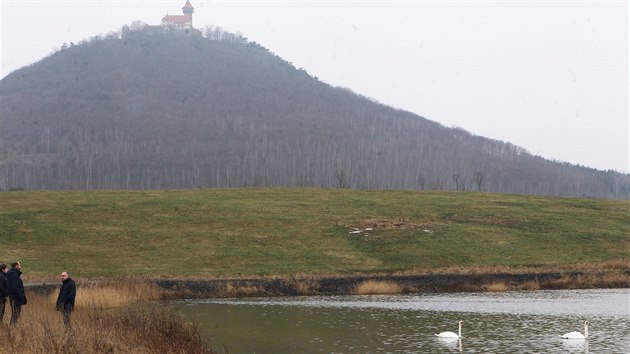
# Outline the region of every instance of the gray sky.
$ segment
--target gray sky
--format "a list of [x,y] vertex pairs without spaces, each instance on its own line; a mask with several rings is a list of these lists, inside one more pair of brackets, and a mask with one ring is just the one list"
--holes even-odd
[[[344,87],[388,105],[410,111],[448,126],[461,127],[474,134],[511,142],[543,157],[597,168],[630,172],[628,68],[629,6],[625,1],[395,1],[216,1],[190,0],[195,9],[193,21],[195,27],[218,26],[257,42],[281,57],[331,85]],[[186,0],[1,0],[1,78],[21,67],[41,60],[63,44],[118,30],[136,20],[157,25],[165,14],[179,15]]]

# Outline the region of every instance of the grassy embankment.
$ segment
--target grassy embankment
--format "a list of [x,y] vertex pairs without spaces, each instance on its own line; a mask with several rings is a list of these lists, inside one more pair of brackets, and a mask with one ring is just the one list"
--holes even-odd
[[25,281],[57,281],[56,276],[61,270],[69,270],[75,279],[84,280],[110,276],[134,274],[155,278],[203,279],[213,278],[284,277],[372,274],[399,274],[506,272],[590,269],[595,273],[600,263],[608,270],[627,270],[630,253],[630,201],[558,198],[477,193],[300,189],[223,189],[215,190],[142,191],[90,191],[56,192],[50,191],[0,192],[0,238],[4,246],[0,252],[0,261],[22,260]]
[[57,293],[46,296],[29,293],[27,305],[23,306],[22,316],[16,327],[9,327],[10,309],[0,325],[0,353],[178,353],[188,353],[211,354],[207,344],[203,341],[197,329],[188,323],[181,317],[161,306],[151,304],[132,306],[128,305],[160,298],[160,291],[152,282],[141,278],[124,278],[89,286],[80,286],[77,291],[76,311],[72,315],[71,329],[66,332],[60,313],[54,310]]

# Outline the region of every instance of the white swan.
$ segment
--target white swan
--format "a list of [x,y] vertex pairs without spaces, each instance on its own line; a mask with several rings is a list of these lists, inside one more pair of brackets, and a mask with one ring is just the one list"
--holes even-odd
[[587,339],[588,337],[588,326],[589,322],[585,320],[584,325],[584,334],[579,333],[581,332],[575,332],[577,331],[567,333],[560,336],[561,338],[566,339]]
[[442,338],[461,338],[461,334],[463,321],[461,319],[458,323],[459,327],[458,333],[455,333],[451,331],[447,331],[439,333],[434,333],[435,336]]

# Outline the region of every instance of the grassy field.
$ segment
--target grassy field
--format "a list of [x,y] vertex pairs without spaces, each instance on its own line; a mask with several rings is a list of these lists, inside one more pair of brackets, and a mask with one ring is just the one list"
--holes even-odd
[[56,280],[60,270],[68,270],[76,279],[133,274],[159,278],[175,277],[182,278],[353,274],[358,273],[416,272],[445,267],[536,266],[553,267],[630,259],[630,201],[558,198],[477,193],[405,191],[368,191],[333,189],[209,189],[203,190],[151,191],[36,191],[0,192],[0,262],[22,261],[25,280],[38,281]]

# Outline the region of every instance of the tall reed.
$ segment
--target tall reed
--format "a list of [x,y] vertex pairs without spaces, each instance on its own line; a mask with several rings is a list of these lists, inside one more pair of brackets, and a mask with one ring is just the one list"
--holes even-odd
[[358,295],[379,294],[400,294],[403,290],[402,286],[394,282],[384,281],[367,280],[362,282],[355,287],[354,294]]
[[78,287],[75,311],[72,315],[71,328],[66,330],[59,312],[55,311],[56,294],[45,296],[28,293],[28,304],[23,306],[22,315],[16,327],[8,327],[8,317],[2,322],[0,333],[0,353],[172,353],[212,353],[195,327],[173,312],[157,304],[138,302],[158,298],[159,291],[147,281],[134,278],[121,278],[116,281],[110,281]]

